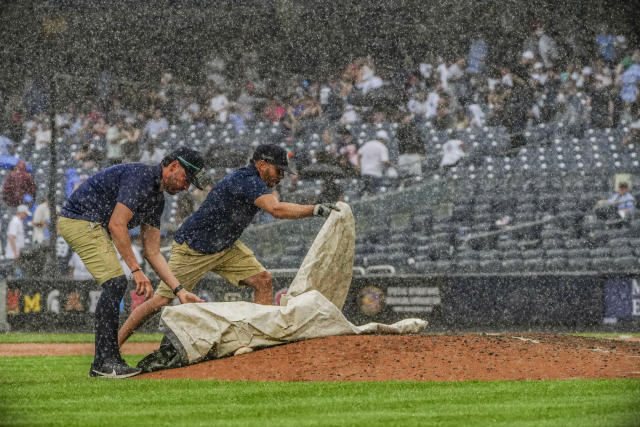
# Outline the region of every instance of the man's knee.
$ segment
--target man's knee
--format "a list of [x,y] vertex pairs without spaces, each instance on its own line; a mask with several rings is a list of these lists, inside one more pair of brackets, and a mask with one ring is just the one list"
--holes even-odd
[[257,289],[264,290],[269,290],[272,288],[273,276],[268,271],[264,271],[257,274],[246,280],[245,281],[251,286]]

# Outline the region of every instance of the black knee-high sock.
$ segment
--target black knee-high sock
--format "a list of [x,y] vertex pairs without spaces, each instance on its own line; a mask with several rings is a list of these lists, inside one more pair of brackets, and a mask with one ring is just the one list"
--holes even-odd
[[95,318],[95,353],[94,364],[98,365],[108,360],[120,358],[117,338],[119,321],[119,305],[125,293],[128,283],[126,276],[123,275],[109,280],[102,285],[103,290],[96,307]]

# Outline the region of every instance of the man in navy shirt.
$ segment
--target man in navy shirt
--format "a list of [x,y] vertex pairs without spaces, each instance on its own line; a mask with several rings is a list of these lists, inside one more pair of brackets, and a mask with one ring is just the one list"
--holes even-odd
[[[214,272],[235,285],[248,285],[254,289],[254,302],[267,305],[273,303],[272,276],[258,261],[251,250],[238,240],[245,228],[249,225],[256,214],[261,209],[280,219],[295,219],[316,216],[328,217],[334,206],[329,204],[305,205],[281,202],[272,194],[272,189],[289,171],[286,151],[275,145],[260,145],[255,151],[249,165],[230,173],[212,189],[199,209],[182,224],[175,234],[169,266],[179,281],[187,290],[191,290],[209,270]],[[161,282],[153,297],[136,308],[119,331],[118,340],[121,346],[141,322],[171,301],[174,297],[167,283]]]
[[116,248],[133,274],[138,295],[144,295],[148,298],[153,295],[152,285],[142,270],[132,250],[128,229],[140,226],[146,259],[168,287],[183,303],[202,302],[198,297],[181,287],[160,251],[160,220],[164,205],[164,191],[172,195],[188,189],[191,183],[200,189],[204,161],[198,152],[182,146],[164,158],[160,164],[153,166],[136,163],[117,165],[104,170],[91,177],[72,193],[62,210],[59,222],[60,232],[69,245],[76,251],[91,274],[102,286],[102,293],[96,306],[95,319],[95,357],[89,373],[89,377],[125,378],[138,374],[140,370],[129,367],[121,357],[117,340],[119,305],[125,293],[128,282],[119,261]]

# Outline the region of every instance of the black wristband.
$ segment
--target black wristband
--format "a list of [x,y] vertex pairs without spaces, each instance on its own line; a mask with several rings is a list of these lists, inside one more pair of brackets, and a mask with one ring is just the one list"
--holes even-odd
[[178,286],[174,289],[173,290],[172,292],[177,296],[178,292],[183,289],[185,288],[181,285],[180,285]]
[[143,268],[139,267],[136,269],[131,271],[131,275],[132,274],[138,271],[141,271],[142,269]]

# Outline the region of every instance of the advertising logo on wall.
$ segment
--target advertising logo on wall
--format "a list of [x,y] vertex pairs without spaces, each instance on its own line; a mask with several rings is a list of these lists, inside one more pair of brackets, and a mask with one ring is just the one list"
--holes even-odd
[[384,292],[379,288],[375,286],[366,286],[358,292],[357,301],[357,305],[361,312],[368,316],[372,316],[377,314],[384,309],[386,304]]
[[607,281],[605,285],[605,310],[604,323],[615,323],[619,320],[640,319],[640,282],[635,279],[616,279]]

